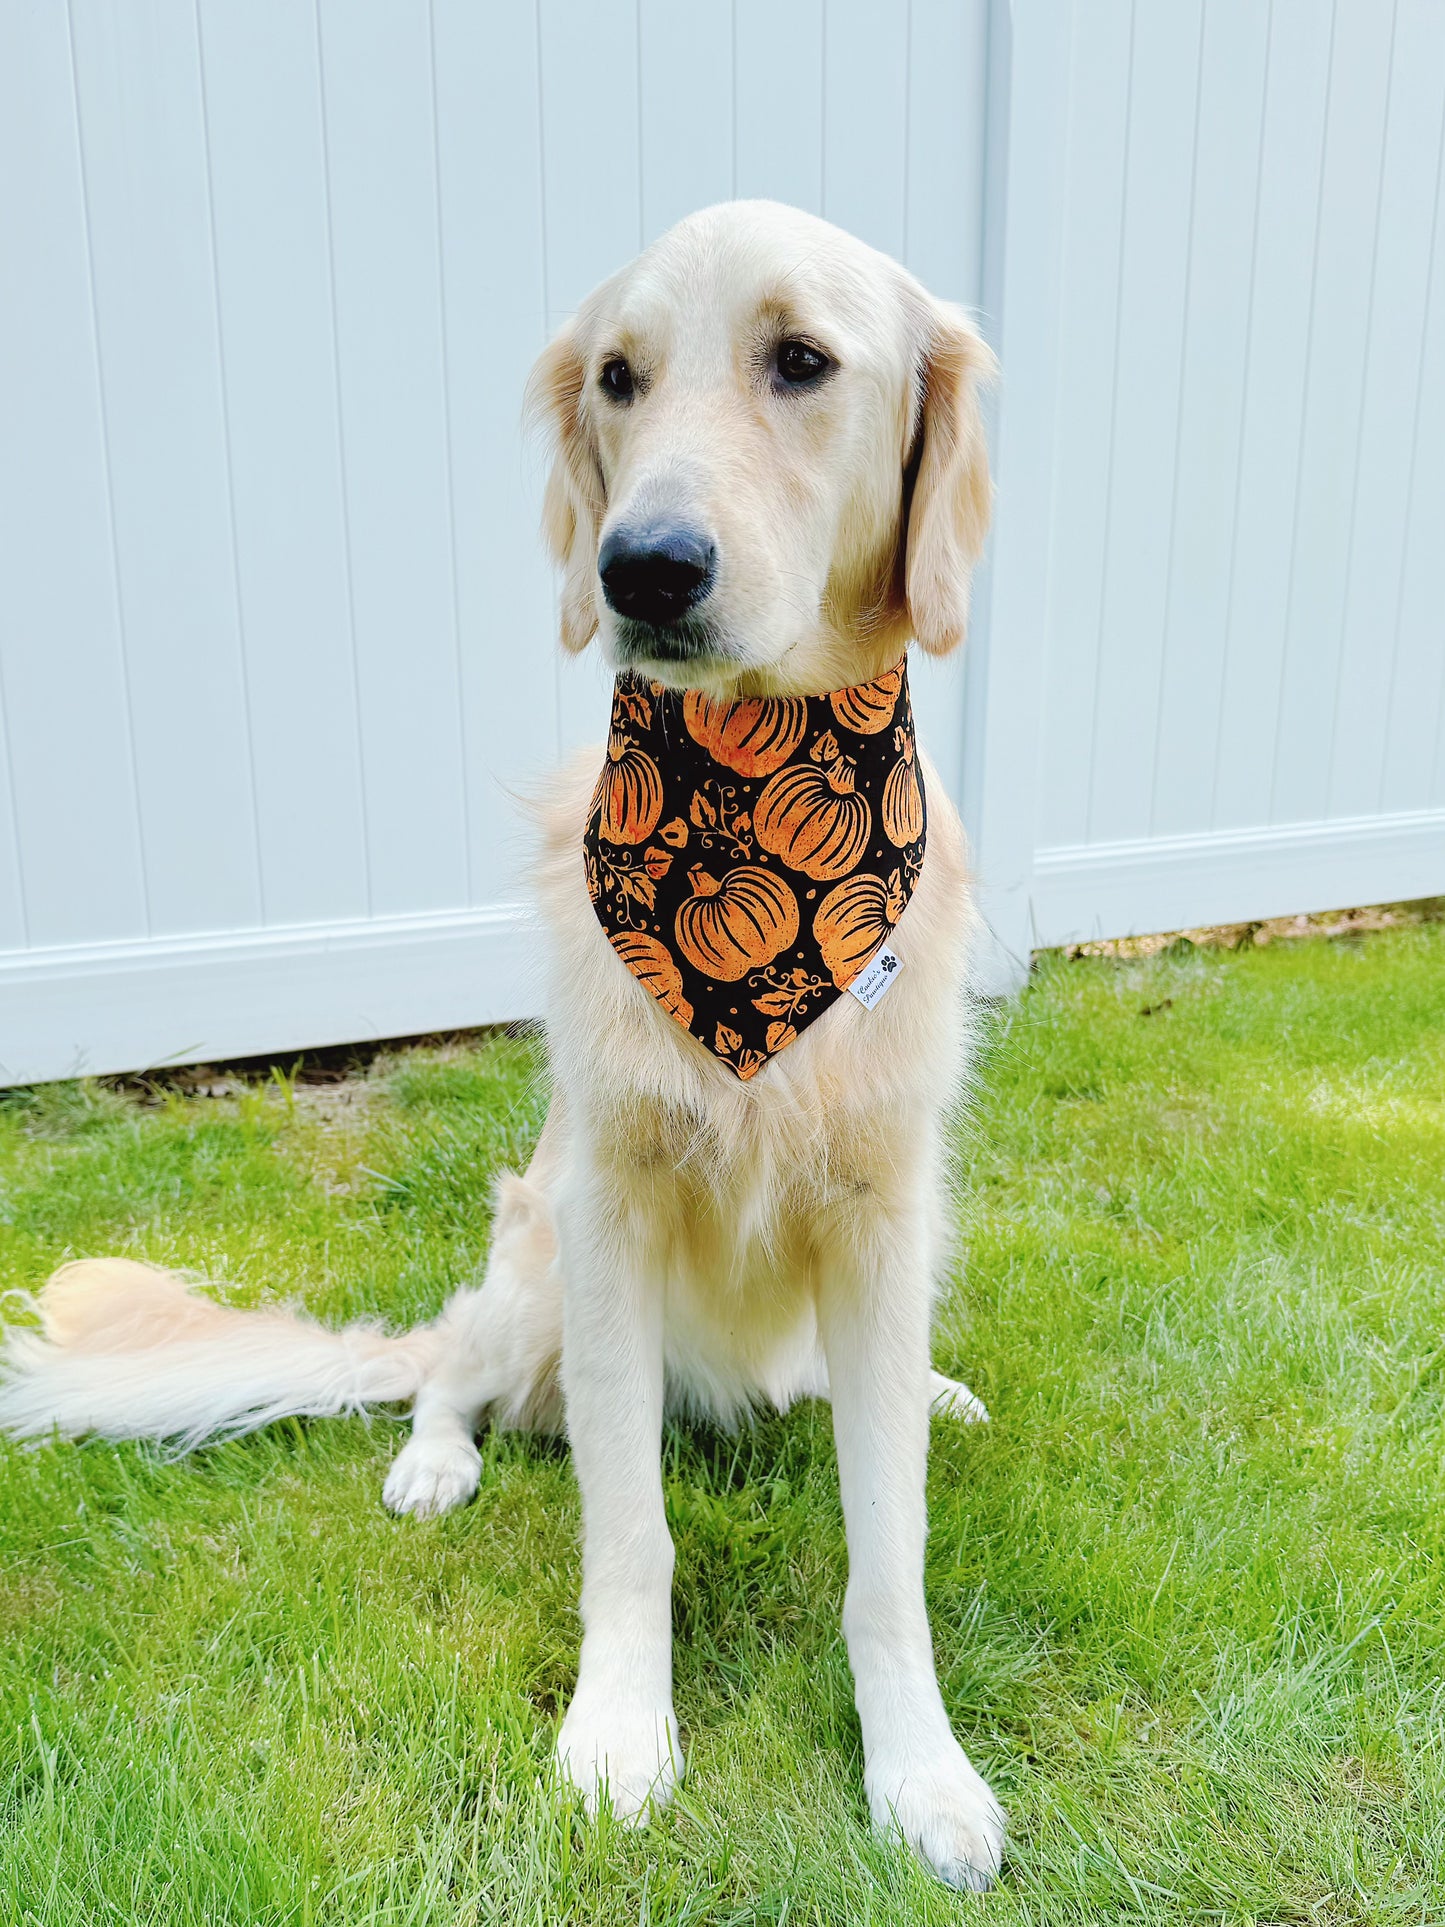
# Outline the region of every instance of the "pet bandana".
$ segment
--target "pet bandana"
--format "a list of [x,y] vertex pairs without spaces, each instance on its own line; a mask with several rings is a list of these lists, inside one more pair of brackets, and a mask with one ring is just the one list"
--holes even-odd
[[917,759],[905,660],[873,681],[818,696],[718,699],[621,674],[615,684],[608,749],[584,835],[585,880],[597,915],[616,953],[648,993],[741,1079],[749,1079],[849,988],[888,939],[922,873],[926,828],[925,792]]

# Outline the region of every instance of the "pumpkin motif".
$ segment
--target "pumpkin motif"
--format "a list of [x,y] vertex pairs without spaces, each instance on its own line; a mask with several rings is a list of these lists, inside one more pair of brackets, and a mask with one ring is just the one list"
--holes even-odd
[[642,931],[621,930],[609,933],[609,940],[622,961],[665,1012],[684,1025],[691,1024],[693,1008],[684,996],[681,975],[671,954],[660,940]]
[[804,736],[807,718],[807,702],[798,698],[744,698],[733,701],[715,699],[691,689],[683,697],[683,720],[694,741],[718,761],[744,777],[768,776],[780,768],[795,751]]
[[887,881],[867,872],[846,879],[823,898],[814,917],[813,933],[826,967],[832,972],[838,990],[846,989],[889,936],[907,904],[898,870],[893,871]]
[[609,739],[606,761],[593,800],[593,811],[600,814],[600,835],[610,843],[639,843],[651,835],[663,808],[663,784],[656,762],[627,736],[614,730]]
[[679,907],[674,925],[678,947],[689,963],[705,976],[730,983],[741,979],[749,970],[761,968],[796,940],[798,929],[798,902],[787,883],[767,869],[739,864],[726,873],[721,883],[699,864],[688,872],[694,894]]
[[908,733],[900,728],[895,730],[895,745],[899,752],[899,759],[890,770],[883,789],[881,812],[884,829],[890,840],[900,848],[914,843],[923,834],[925,823],[924,796],[915,760],[914,741]]
[[831,881],[844,876],[855,867],[867,845],[873,819],[868,801],[855,791],[856,762],[839,754],[836,739],[827,731],[810,752],[813,762],[795,765],[771,777],[758,798],[752,822],[759,846],[816,881]]
[[893,717],[902,683],[903,669],[902,664],[870,682],[830,693],[828,699],[838,722],[859,733],[874,734],[884,730]]
[[928,810],[923,764],[913,739],[906,665],[855,688],[810,696],[722,700],[621,675],[616,686],[607,751],[582,839],[586,887],[609,944],[646,996],[740,1083],[754,1077],[867,972],[890,943],[923,867]]

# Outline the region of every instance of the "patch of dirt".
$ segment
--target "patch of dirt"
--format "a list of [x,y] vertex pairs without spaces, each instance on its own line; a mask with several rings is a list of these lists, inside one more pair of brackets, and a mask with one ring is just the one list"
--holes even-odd
[[323,1084],[298,1084],[293,1090],[292,1099],[296,1112],[323,1130],[338,1130],[358,1121],[377,1096],[376,1087],[370,1080],[359,1075],[345,1081]]
[[299,1141],[315,1182],[330,1196],[355,1196],[368,1189],[371,1174],[362,1160],[369,1114],[382,1094],[370,1071],[359,1071],[339,1081],[296,1083],[288,1093],[292,1118],[300,1126]]

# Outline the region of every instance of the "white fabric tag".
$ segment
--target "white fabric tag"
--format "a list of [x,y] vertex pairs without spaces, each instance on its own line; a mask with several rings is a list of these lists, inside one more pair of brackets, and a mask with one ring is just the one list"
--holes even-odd
[[886,993],[901,967],[901,961],[887,946],[878,950],[870,961],[849,986],[852,995],[869,1010],[873,1009]]

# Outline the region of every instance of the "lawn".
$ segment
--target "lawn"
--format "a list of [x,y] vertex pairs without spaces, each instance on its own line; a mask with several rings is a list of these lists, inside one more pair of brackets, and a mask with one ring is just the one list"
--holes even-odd
[[[0,1448],[0,1922],[76,1923],[831,1922],[1429,1922],[1445,1920],[1445,924],[1335,940],[1044,963],[1022,1001],[988,1018],[979,1092],[961,1124],[960,1264],[941,1309],[934,1356],[985,1397],[990,1427],[934,1426],[928,1584],[943,1690],[960,1737],[1010,1808],[1012,1848],[1002,1887],[981,1903],[949,1895],[866,1828],[850,1682],[837,1626],[846,1566],[827,1411],[807,1406],[737,1437],[670,1434],[664,1473],[676,1549],[677,1698],[690,1774],[674,1810],[646,1834],[587,1824],[547,1792],[549,1749],[576,1665],[577,1501],[565,1451],[514,1437],[487,1440],[478,1502],[430,1524],[388,1518],[379,1487],[403,1433],[393,1418],[283,1426],[177,1463],[137,1447]],[[157,1091],[66,1085],[0,1098],[0,1287],[31,1287],[67,1255],[128,1252],[222,1278],[237,1302],[298,1295],[324,1317],[429,1315],[486,1254],[490,1173],[525,1156],[543,1114],[535,1045],[503,1036],[382,1056],[357,1074],[182,1078]]]

